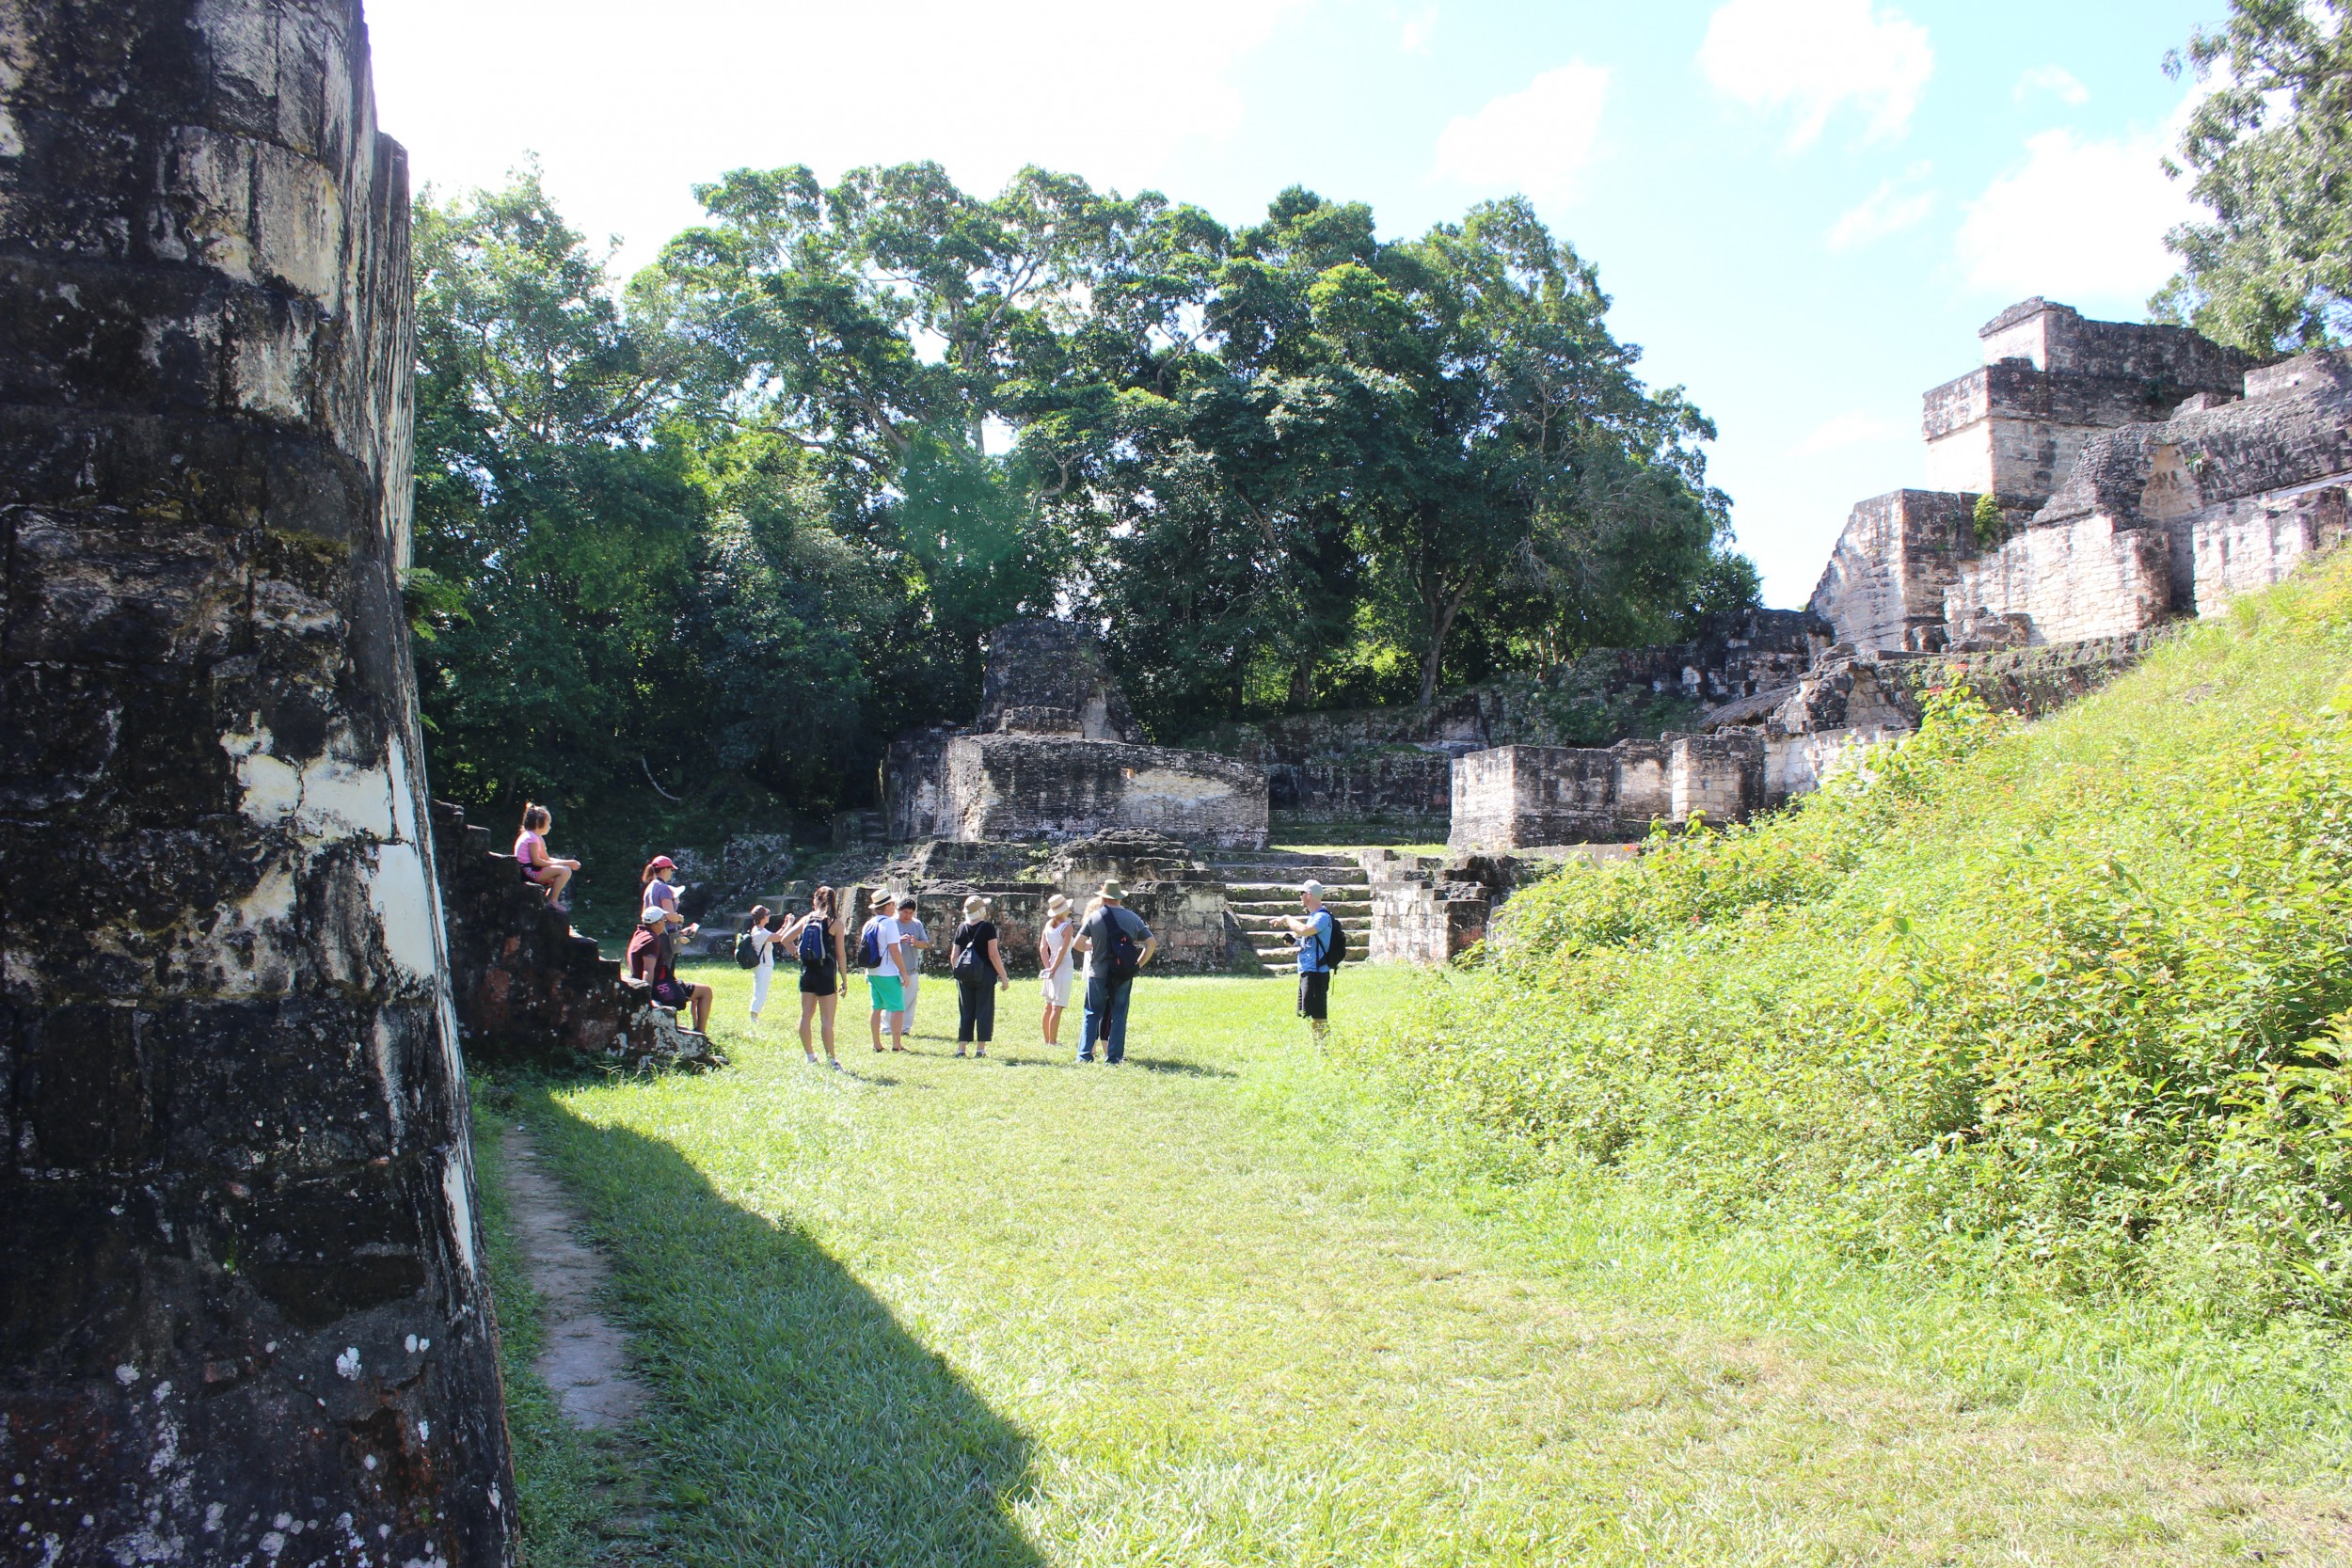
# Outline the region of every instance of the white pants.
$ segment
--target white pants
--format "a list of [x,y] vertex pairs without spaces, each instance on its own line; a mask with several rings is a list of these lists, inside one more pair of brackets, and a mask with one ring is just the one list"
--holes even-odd
[[773,973],[773,964],[763,960],[753,972],[752,992],[750,1004],[750,1012],[753,1017],[757,1017],[765,1006]]
[[905,1034],[914,1034],[915,1015],[918,1001],[920,972],[911,970],[903,983],[905,1004],[903,1014],[903,1027]]

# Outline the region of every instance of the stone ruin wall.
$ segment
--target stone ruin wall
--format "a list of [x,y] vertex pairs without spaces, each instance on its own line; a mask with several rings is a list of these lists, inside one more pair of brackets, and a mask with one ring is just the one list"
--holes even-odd
[[511,1561],[515,1499],[480,1238],[399,579],[409,547],[410,293],[405,160],[376,130],[364,31],[356,4],[253,0],[22,1],[0,16],[0,529],[7,531],[0,669],[15,739],[0,773],[7,863],[68,868],[75,908],[62,918],[17,878],[0,990],[0,1469],[10,1473],[9,1551],[52,1565],[145,1561],[483,1565]]
[[2090,441],[2065,482],[2026,529],[1959,570],[1941,605],[1946,623],[1958,625],[2013,618],[2029,643],[2132,634],[2179,615],[2209,614],[2238,594],[2271,585],[2344,535],[2346,487],[2352,487],[2352,357],[2339,352],[2311,355],[2247,376],[2245,399],[2191,408],[2161,422],[2123,426]]
[[1110,826],[1162,832],[1190,843],[1231,848],[1260,848],[1267,842],[1267,784],[1263,770],[1224,758],[1164,748],[1040,736],[999,734],[955,736],[945,749],[943,786],[948,808],[946,836],[967,841],[1077,839]]
[[1735,730],[1721,736],[1668,736],[1655,741],[1628,740],[1607,749],[1507,746],[1467,755],[1454,762],[1450,847],[1458,850],[1501,850],[1585,843],[1613,843],[1645,838],[1657,823],[1679,828],[1699,815],[1718,823],[1742,820],[1765,803],[1765,749],[1760,736]]

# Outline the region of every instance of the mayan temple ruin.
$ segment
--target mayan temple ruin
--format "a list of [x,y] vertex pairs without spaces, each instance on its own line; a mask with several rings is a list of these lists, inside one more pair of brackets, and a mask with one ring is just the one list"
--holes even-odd
[[8,865],[69,868],[79,906],[70,919],[19,897],[8,916],[0,1115],[8,1160],[0,1186],[0,1469],[8,1479],[7,1560],[49,1564],[489,1565],[512,1561],[516,1510],[399,578],[409,557],[412,329],[405,157],[376,127],[366,33],[355,0],[129,0],[0,8],[0,526],[7,528],[8,616],[0,661],[14,744],[2,781]]

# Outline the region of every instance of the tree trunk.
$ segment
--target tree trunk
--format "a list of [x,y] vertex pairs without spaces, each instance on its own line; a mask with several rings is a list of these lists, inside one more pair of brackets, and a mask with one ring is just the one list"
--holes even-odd
[[1422,678],[1419,704],[1425,708],[1433,703],[1441,668],[1443,644],[1467,594],[1466,587],[1445,596],[1432,610],[1432,636],[1422,662]]

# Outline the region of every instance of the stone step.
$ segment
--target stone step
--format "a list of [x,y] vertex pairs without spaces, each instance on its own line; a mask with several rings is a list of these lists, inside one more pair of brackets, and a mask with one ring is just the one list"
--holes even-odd
[[[1299,895],[1299,884],[1295,882],[1270,882],[1252,880],[1224,879],[1229,900],[1241,899],[1269,900],[1274,899],[1295,900]],[[1359,874],[1353,881],[1319,879],[1327,889],[1369,888],[1370,880]]]
[[[1229,897],[1228,908],[1236,911],[1273,913],[1303,913],[1303,906],[1295,899],[1238,899]],[[1359,914],[1368,918],[1374,903],[1369,896],[1326,898],[1323,906],[1340,915]]]

